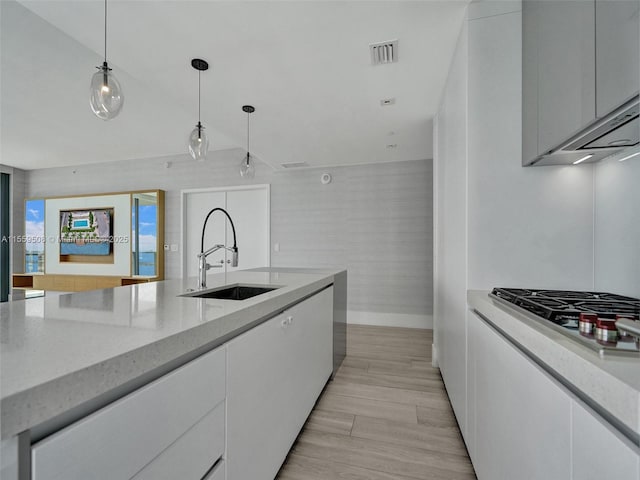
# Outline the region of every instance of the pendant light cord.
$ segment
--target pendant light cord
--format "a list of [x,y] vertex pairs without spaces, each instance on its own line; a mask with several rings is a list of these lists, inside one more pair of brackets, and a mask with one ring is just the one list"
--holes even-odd
[[104,40],[105,45],[104,50],[104,55],[105,63],[107,60],[107,0],[105,0],[104,7],[104,24],[105,22],[104,35],[105,39]]
[[250,123],[249,119],[250,115],[250,112],[247,112],[247,157],[249,157],[249,141],[250,137],[249,132]]
[[199,69],[198,74],[198,123],[200,124],[201,104],[201,78],[201,72]]

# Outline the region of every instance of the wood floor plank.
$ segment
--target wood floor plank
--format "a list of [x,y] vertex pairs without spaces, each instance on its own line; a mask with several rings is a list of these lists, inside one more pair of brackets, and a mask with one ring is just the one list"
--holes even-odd
[[328,385],[326,390],[327,394],[331,394],[369,399],[404,404],[412,406],[417,406],[428,407],[438,409],[450,410],[451,407],[445,391],[441,390],[437,392],[426,392],[381,386],[364,384],[356,384],[351,382],[347,382],[337,379]]
[[330,480],[337,479],[360,480],[413,480],[409,477],[377,471],[344,463],[322,460],[297,454],[291,454],[278,476],[279,480]]
[[375,345],[375,346],[363,344],[349,344],[349,355],[356,356],[368,356],[375,355],[375,358],[392,360],[410,357],[417,357],[431,360],[430,359],[430,354],[427,347],[420,345],[407,345],[403,346],[385,345]]
[[342,362],[341,369],[346,367],[363,371],[367,370],[369,366],[369,361],[356,357],[350,356],[346,356]]
[[417,479],[440,479],[454,480],[475,478],[470,462],[459,455],[454,455],[392,444],[378,441],[318,432],[310,432],[301,437],[293,448],[293,453],[326,461],[331,461],[348,464],[377,471],[402,475]]
[[380,374],[372,374],[365,371],[342,366],[338,372],[335,378],[342,381],[399,388],[421,391],[428,391],[437,392],[444,391],[444,386],[440,378],[425,378],[417,376],[402,377],[394,375]]
[[468,455],[462,438],[457,428],[453,427],[444,428],[434,427],[422,424],[415,425],[362,416],[356,416],[351,435],[360,438],[365,438],[418,448],[461,456],[466,459]]
[[345,435],[350,435],[355,417],[353,414],[349,414],[337,412],[333,412],[314,409],[305,423],[305,429],[329,433],[333,433]]
[[350,396],[334,395],[326,390],[315,407],[319,410],[357,415],[357,414],[409,423],[417,424],[417,414],[414,406],[371,399]]
[[439,371],[431,366],[429,362],[423,362],[413,361],[406,358],[403,360],[373,358],[368,357],[369,363],[368,373],[377,374],[386,374],[390,375],[441,379]]
[[437,427],[450,427],[457,428],[457,422],[455,418],[454,413],[450,410],[434,409],[426,407],[416,407],[418,422],[419,424]]
[[415,408],[410,405],[404,405],[400,403],[385,402],[378,400],[372,400],[365,398],[346,397],[342,395],[333,395],[329,393],[325,393],[316,405],[317,409],[331,412],[348,413],[354,415],[365,415],[370,417],[383,418],[400,422],[413,423],[418,423],[418,420]]

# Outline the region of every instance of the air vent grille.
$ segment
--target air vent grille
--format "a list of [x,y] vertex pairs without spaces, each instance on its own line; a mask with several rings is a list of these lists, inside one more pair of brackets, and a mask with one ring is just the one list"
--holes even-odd
[[310,165],[306,162],[293,162],[289,163],[283,163],[280,165],[284,168],[300,168],[307,167]]
[[384,42],[369,44],[372,65],[376,65],[392,63],[396,63],[398,60],[398,39]]

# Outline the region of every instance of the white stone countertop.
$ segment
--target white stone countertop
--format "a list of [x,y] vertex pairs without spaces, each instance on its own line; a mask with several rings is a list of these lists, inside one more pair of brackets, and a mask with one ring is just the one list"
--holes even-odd
[[0,418],[3,439],[24,431],[97,397],[143,377],[196,351],[214,348],[303,298],[333,283],[333,276],[341,270],[282,269],[272,268],[215,274],[207,277],[208,289],[238,283],[257,285],[274,285],[282,288],[242,301],[178,297],[197,284],[196,279],[163,281],[101,290],[40,297],[0,304]]
[[574,341],[540,322],[488,296],[488,291],[469,290],[467,295],[468,305],[479,312],[501,330],[589,399],[637,435],[640,434],[640,357],[628,356],[620,356],[608,354],[602,357],[595,351]]

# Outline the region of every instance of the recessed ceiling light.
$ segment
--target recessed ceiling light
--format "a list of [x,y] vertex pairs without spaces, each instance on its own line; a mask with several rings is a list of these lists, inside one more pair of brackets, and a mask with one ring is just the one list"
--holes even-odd
[[310,165],[306,162],[302,161],[303,162],[295,162],[283,163],[280,165],[284,168],[300,168],[307,167]]
[[624,157],[624,158],[619,159],[620,162],[624,161],[637,156],[640,155],[640,152],[635,152],[637,153],[634,153]]
[[389,106],[395,104],[396,100],[395,98],[388,98],[384,99],[381,99],[380,102],[381,106]]
[[592,154],[588,154],[590,155],[587,155],[572,163],[575,165],[579,164],[593,157],[594,155]]

